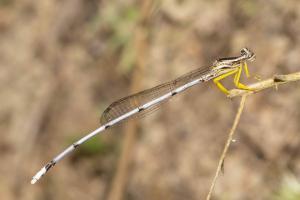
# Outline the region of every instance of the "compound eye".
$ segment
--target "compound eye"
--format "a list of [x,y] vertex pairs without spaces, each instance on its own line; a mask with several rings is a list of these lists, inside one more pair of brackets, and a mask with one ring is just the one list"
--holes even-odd
[[242,48],[241,51],[241,55],[246,55],[250,54],[250,51],[246,48]]

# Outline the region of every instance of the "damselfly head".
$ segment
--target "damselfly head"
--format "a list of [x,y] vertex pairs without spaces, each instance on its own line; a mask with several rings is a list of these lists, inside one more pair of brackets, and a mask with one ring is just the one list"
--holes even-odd
[[246,48],[242,48],[241,50],[241,54],[243,57],[244,55],[246,59],[250,61],[254,61],[256,56],[250,49]]

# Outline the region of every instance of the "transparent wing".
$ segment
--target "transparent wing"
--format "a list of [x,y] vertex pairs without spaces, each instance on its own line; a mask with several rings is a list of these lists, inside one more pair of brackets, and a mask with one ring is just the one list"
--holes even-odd
[[[192,81],[200,78],[211,71],[211,68],[201,68],[190,72],[174,80],[157,86],[137,93],[123,98],[119,100],[112,103],[103,113],[101,117],[101,124],[104,124],[123,115],[128,112],[149,102],[169,92]],[[148,113],[159,108],[162,104],[162,103],[166,102],[169,98],[147,109],[144,110],[129,118],[143,116]]]

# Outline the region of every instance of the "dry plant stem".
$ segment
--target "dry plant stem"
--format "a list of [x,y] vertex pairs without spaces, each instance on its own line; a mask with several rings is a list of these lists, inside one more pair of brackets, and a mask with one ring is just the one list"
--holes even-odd
[[242,96],[242,98],[240,104],[239,109],[236,115],[235,120],[230,132],[222,154],[219,160],[218,166],[213,180],[208,194],[206,198],[206,200],[210,200],[212,193],[216,183],[216,181],[222,168],[222,165],[230,145],[237,126],[240,119],[241,114],[243,110],[245,102],[247,96],[263,90],[265,89],[272,88],[277,88],[278,86],[279,85],[284,84],[295,81],[300,81],[300,72],[296,72],[294,73],[283,75],[276,75],[272,78],[256,82],[247,86],[254,91],[246,90],[233,89],[229,91],[228,97],[233,98],[233,97]]
[[237,89],[230,90],[229,93],[228,97],[232,98],[237,96],[241,96],[245,94],[252,94],[268,88],[277,88],[278,85],[284,84],[295,81],[300,81],[300,72],[296,72],[294,73],[283,75],[276,75],[272,78],[264,80],[248,85],[247,86],[254,91],[241,90]]
[[231,143],[234,134],[238,124],[244,107],[247,94],[244,94],[241,99],[240,105],[237,113],[232,127],[229,133],[229,135],[225,145],[221,156],[219,160],[218,166],[213,180],[211,185],[210,189],[206,198],[206,200],[210,200],[212,193],[216,183],[218,177],[221,171],[224,160]]
[[[121,200],[124,195],[123,195],[128,176],[129,166],[131,162],[131,157],[133,153],[133,149],[136,142],[137,129],[137,125],[135,121],[129,121],[126,126],[125,135],[122,151],[119,161],[114,179],[110,190],[107,199],[110,200]],[[146,55],[148,47],[147,39],[148,35],[147,27],[147,23],[150,9],[152,5],[152,0],[148,0],[143,2],[141,5],[141,9],[143,14],[140,20],[140,24],[135,33],[136,37],[135,43],[137,51],[136,59],[136,65],[130,89],[132,93],[142,89],[138,87],[140,87],[141,83],[141,75],[145,67],[145,61],[147,56]]]

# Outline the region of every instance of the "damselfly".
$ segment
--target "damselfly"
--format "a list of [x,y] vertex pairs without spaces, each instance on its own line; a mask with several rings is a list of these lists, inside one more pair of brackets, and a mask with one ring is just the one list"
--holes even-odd
[[174,80],[143,91],[121,99],[111,104],[103,113],[101,119],[101,126],[97,129],[75,142],[42,168],[31,180],[32,185],[36,182],[51,168],[64,157],[83,143],[99,133],[120,122],[135,116],[139,116],[140,114],[144,114],[156,108],[177,94],[199,83],[213,80],[219,89],[226,94],[228,94],[228,90],[222,85],[220,81],[230,75],[234,75],[234,83],[237,88],[245,90],[251,90],[245,85],[240,82],[240,77],[243,70],[244,69],[246,76],[249,77],[248,67],[246,62],[255,60],[255,54],[247,48],[243,48],[241,51],[241,55],[237,57],[233,57],[221,58],[215,61],[211,67],[197,69]]

